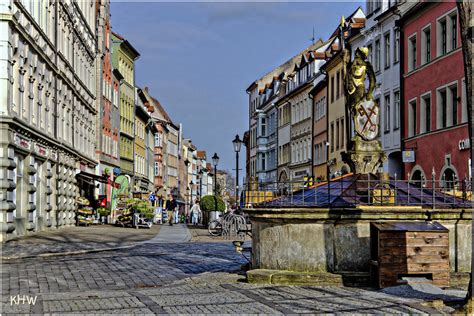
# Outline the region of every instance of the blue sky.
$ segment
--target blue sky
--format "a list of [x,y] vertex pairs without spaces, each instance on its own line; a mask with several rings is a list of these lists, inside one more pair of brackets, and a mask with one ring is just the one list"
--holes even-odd
[[[290,2],[186,3],[156,2],[111,2],[112,29],[128,39],[141,54],[136,63],[137,84],[141,87],[148,86],[151,94],[160,101],[176,124],[183,123],[185,137],[190,138],[201,149],[207,151],[209,158],[216,151],[221,158],[219,168],[232,170],[235,166],[235,155],[231,142],[237,133],[242,137],[248,126],[248,97],[245,91],[250,84],[309,45],[314,27],[316,38],[327,39],[337,26],[342,15],[348,16],[363,2],[312,2],[300,3]],[[243,171],[245,161],[243,157],[239,162]],[[246,150],[242,146],[242,157]]]

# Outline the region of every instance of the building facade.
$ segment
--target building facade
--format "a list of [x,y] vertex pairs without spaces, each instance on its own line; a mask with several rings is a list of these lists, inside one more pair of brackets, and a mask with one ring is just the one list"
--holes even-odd
[[[257,182],[276,181],[282,178],[289,179],[288,172],[286,168],[286,164],[281,165],[279,161],[279,149],[288,144],[282,143],[281,139],[289,138],[290,128],[285,125],[281,125],[279,117],[280,108],[285,106],[276,101],[287,92],[280,87],[284,86],[288,75],[293,72],[295,64],[300,60],[302,55],[319,47],[323,44],[322,40],[319,40],[251,84],[246,91],[249,96],[249,128],[246,140],[248,155],[248,163],[246,167],[247,173],[247,182]],[[262,131],[266,133],[263,136]],[[267,121],[272,124],[270,126]]]
[[133,191],[134,167],[134,153],[135,123],[135,68],[134,64],[136,59],[140,56],[134,47],[125,39],[119,34],[112,32],[112,65],[123,78],[120,82],[120,95],[119,99],[120,117],[120,127],[119,136],[120,150],[119,150],[121,174],[127,176]]
[[2,234],[1,239],[6,240],[40,230],[74,224],[74,214],[78,205],[75,199],[81,196],[93,200],[95,183],[85,180],[86,173],[93,177],[97,163],[95,154],[97,106],[95,102],[97,65],[96,7],[93,1],[70,2],[28,1],[14,1],[0,4],[2,32],[0,40],[2,53],[1,81],[0,127],[2,135],[0,146],[2,185],[0,217]]
[[309,94],[312,101],[312,122],[313,126],[312,131],[312,147],[313,151],[312,160],[312,174],[315,179],[323,180],[327,180],[327,150],[328,146],[327,127],[327,80],[325,79],[318,82],[310,92]]
[[403,177],[421,185],[431,186],[432,172],[436,181],[440,181],[441,186],[450,189],[462,180],[470,178],[470,148],[467,122],[468,118],[463,61],[460,38],[459,21],[455,2],[429,2],[417,4],[407,12],[402,21],[401,29],[402,49],[402,56],[403,144],[404,150],[411,153],[412,160],[404,164]]
[[401,111],[400,70],[400,32],[397,20],[416,2],[377,1],[366,1],[366,16],[365,25],[358,34],[349,39],[353,59],[356,49],[360,47],[367,47],[369,51],[369,60],[372,64],[376,78],[377,86],[374,92],[374,97],[379,105],[380,112],[380,141],[388,159],[383,164],[383,170],[393,176],[402,174],[401,131],[400,115]]
[[105,196],[107,203],[106,208],[111,209],[114,204],[113,198],[113,182],[116,175],[120,174],[119,153],[119,140],[120,120],[119,97],[119,82],[113,72],[111,57],[111,36],[110,13],[110,1],[106,0],[97,2],[98,8],[98,42],[99,44],[97,57],[100,61],[102,65],[97,70],[98,79],[97,84],[98,97],[97,99],[99,111],[97,117],[97,125],[98,129],[97,138],[97,147],[96,152],[98,156],[99,163],[98,168],[98,174],[108,176],[107,181],[99,182],[99,196]]

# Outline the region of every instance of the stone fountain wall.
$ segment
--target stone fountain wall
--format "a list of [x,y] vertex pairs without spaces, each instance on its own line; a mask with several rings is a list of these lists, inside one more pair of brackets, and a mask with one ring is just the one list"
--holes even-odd
[[445,226],[449,231],[450,267],[452,272],[470,272],[472,241],[472,210],[453,209],[441,210],[428,210],[417,207],[372,207],[368,208],[340,209],[252,209],[246,210],[250,217],[252,224],[252,269],[284,270],[302,272],[365,273],[370,271],[370,223],[376,221],[419,221],[434,220]]

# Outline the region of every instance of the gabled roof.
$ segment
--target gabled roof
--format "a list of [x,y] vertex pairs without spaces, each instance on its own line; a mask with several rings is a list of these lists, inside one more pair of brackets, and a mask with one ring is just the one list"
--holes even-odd
[[197,158],[202,159],[206,159],[206,151],[199,151],[198,149],[196,156],[197,154]]
[[122,41],[122,44],[120,45],[124,45],[134,56],[133,57],[132,55],[133,59],[138,59],[136,58],[140,57],[140,53],[135,49],[131,43],[122,36],[117,33],[112,31],[112,35],[114,36],[121,41]]

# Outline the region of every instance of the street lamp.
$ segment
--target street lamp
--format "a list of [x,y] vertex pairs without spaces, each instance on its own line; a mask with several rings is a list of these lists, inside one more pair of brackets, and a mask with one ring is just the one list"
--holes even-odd
[[187,219],[187,215],[189,214],[189,208],[191,207],[192,201],[192,200],[189,193],[190,192],[190,188],[188,185],[186,188],[186,195],[189,200],[189,204],[187,210],[185,211],[186,213],[186,217]]
[[216,152],[215,154],[214,152],[214,156],[212,158],[213,163],[214,167],[214,195],[217,195],[217,166],[219,161],[219,157]]
[[201,167],[198,173],[199,177],[199,185],[200,183],[199,192],[199,197],[201,200],[202,196],[202,180],[203,172],[202,167]]
[[235,138],[232,142],[233,142],[234,150],[236,153],[236,186],[235,190],[236,202],[238,206],[239,198],[238,192],[239,184],[239,154],[241,147],[242,142],[240,139],[238,133]]
[[191,204],[193,201],[192,196],[193,198],[193,186],[194,184],[192,180],[189,182],[189,187],[191,191]]

